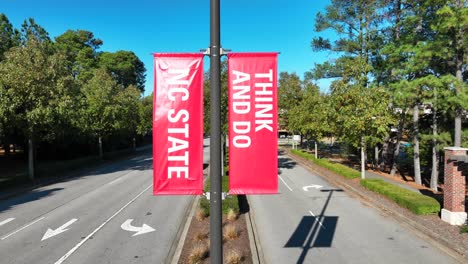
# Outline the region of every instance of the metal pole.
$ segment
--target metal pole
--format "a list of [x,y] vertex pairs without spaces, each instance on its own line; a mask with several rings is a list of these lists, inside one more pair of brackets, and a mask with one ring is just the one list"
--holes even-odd
[[211,103],[211,131],[210,156],[211,158],[210,179],[210,259],[212,264],[223,264],[222,234],[222,206],[221,167],[221,96],[220,73],[220,57],[221,53],[220,46],[220,0],[210,0],[210,81]]

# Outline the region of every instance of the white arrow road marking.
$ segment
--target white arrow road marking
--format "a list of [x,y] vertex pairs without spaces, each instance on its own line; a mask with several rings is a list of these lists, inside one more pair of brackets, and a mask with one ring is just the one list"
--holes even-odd
[[16,218],[9,218],[5,220],[1,222],[0,221],[0,226],[4,225],[14,220]]
[[53,230],[49,228],[48,229],[42,238],[41,241],[43,241],[49,238],[64,232],[70,229],[66,228],[71,225],[79,219],[72,219],[66,223],[58,228],[54,230]]
[[323,187],[324,186],[318,185],[311,185],[307,186],[304,186],[302,189],[307,192],[310,188],[312,188],[319,189]]
[[127,219],[121,226],[121,228],[126,231],[134,232],[138,232],[132,235],[135,236],[151,232],[156,231],[155,229],[145,224],[144,223],[142,227],[136,227],[131,225],[131,222],[134,220],[132,219]]
[[151,184],[142,191],[135,197],[126,204],[110,217],[103,223],[82,240],[58,260],[54,263],[56,264],[60,264],[62,263],[72,254],[87,241],[95,234],[100,230],[109,222],[120,213],[127,207],[143,194],[143,193],[149,189],[154,185],[152,184]]
[[1,238],[1,240],[4,240],[13,235],[17,233],[34,224],[44,219],[46,217],[42,217],[28,224],[13,232]]

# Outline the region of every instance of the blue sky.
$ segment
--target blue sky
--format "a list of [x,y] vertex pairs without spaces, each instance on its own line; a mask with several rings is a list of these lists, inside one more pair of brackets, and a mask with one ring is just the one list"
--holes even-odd
[[[153,78],[152,52],[196,52],[209,46],[209,0],[134,0],[130,1],[116,0],[111,1],[101,0],[82,0],[78,1],[56,0],[0,0],[0,12],[5,14],[16,28],[20,28],[22,22],[27,18],[31,17],[48,31],[52,39],[69,29],[80,29],[92,31],[96,38],[100,38],[104,43],[100,50],[104,51],[131,50],[144,62],[147,72],[145,94],[151,94]],[[237,52],[274,51],[281,52],[278,65],[279,71],[295,72],[301,77],[316,64],[328,60],[333,54],[312,52],[310,42],[313,37],[323,33],[314,33],[314,16],[319,11],[323,11],[330,1],[296,0],[221,0],[221,47]],[[328,82],[320,82],[322,90],[327,90]],[[206,58],[205,65],[210,64]]]

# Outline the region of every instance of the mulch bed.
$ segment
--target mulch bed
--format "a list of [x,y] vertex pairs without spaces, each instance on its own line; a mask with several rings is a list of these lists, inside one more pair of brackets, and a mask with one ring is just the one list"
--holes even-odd
[[[231,222],[223,217],[223,228],[228,224],[236,226],[239,236],[235,239],[230,240],[228,239],[223,239],[223,262],[227,263],[229,253],[235,251],[243,257],[240,263],[247,264],[253,264],[252,259],[248,234],[246,216],[245,214],[240,214],[237,220]],[[198,220],[197,217],[193,217],[184,244],[180,258],[178,263],[183,264],[191,263],[190,260],[190,254],[194,248],[201,245],[206,246],[209,250],[209,244],[210,218],[208,217],[201,221]],[[196,263],[205,264],[211,263],[210,262],[209,252],[207,257],[201,261]]]

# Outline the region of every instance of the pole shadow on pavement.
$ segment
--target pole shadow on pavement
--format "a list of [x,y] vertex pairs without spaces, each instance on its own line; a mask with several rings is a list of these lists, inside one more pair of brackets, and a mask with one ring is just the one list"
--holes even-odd
[[338,216],[325,216],[325,212],[331,199],[333,192],[344,192],[340,189],[330,189],[326,190],[321,190],[321,192],[330,192],[319,216],[304,216],[301,220],[298,226],[284,247],[287,248],[301,248],[303,249],[299,258],[296,263],[300,264],[304,263],[309,250],[313,248],[324,247],[331,247],[338,221]]

